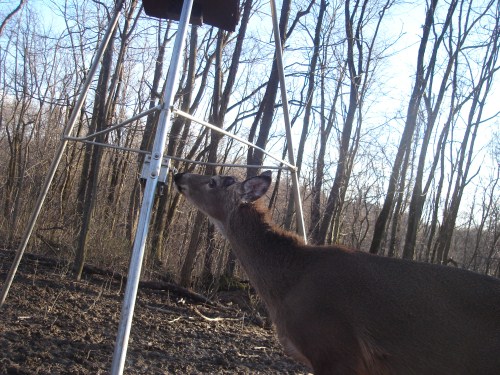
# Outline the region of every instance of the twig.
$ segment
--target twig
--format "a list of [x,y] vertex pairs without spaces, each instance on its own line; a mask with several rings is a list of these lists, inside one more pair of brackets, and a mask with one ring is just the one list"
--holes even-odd
[[170,310],[162,308],[149,305],[145,305],[146,308],[157,311],[164,313],[172,314],[175,313],[173,310]]
[[230,321],[238,321],[244,319],[242,318],[223,318],[221,317],[211,318],[204,315],[195,307],[192,307],[192,309],[197,315],[205,320],[212,322],[225,321],[223,320]]
[[93,301],[93,303],[87,308],[86,312],[88,312],[95,307],[95,306],[97,302],[100,298],[102,296],[104,287],[104,283],[102,283],[101,287],[97,296]]
[[169,324],[172,324],[173,323],[180,320],[182,317],[178,316],[180,317],[174,318],[173,320],[169,320],[165,321]]
[[[174,313],[174,311],[162,308],[156,307],[149,305],[145,305],[146,308],[161,312],[170,314]],[[176,322],[182,319],[182,316],[178,316],[178,317],[171,320],[167,320],[166,323],[171,324]]]

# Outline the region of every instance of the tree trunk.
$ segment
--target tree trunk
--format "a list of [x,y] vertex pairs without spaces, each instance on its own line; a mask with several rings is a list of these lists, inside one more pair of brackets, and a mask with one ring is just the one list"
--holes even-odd
[[[82,221],[73,269],[76,278],[78,281],[81,277],[87,253],[87,243],[91,219],[96,197],[98,179],[102,156],[102,147],[94,145],[87,144],[86,147],[79,192],[77,200],[78,213]],[[107,125],[106,103],[107,91],[110,78],[113,59],[113,42],[116,32],[116,28],[103,56],[96,93],[92,118],[92,122],[89,128],[89,133],[91,133],[105,129]],[[97,142],[103,142],[104,137],[101,135],[95,138]],[[121,5],[119,1],[116,5],[118,10]]]
[[417,62],[417,68],[414,87],[411,96],[407,112],[407,116],[405,125],[398,148],[389,181],[385,199],[382,209],[377,218],[374,228],[374,233],[370,249],[370,253],[376,254],[380,251],[382,240],[386,233],[386,227],[397,191],[397,187],[400,182],[401,177],[401,169],[403,162],[405,153],[409,152],[411,146],[411,142],[416,127],[417,119],[421,98],[427,83],[426,77],[424,73],[425,67],[424,63],[425,53],[434,21],[434,16],[438,0],[432,0],[426,13],[425,23],[423,27],[423,34],[418,51]]
[[[486,99],[491,89],[495,73],[498,72],[498,54],[500,47],[499,43],[500,37],[499,32],[494,32],[485,49],[485,53],[482,59],[481,70],[470,90],[470,92],[459,106],[460,108],[465,104],[469,105],[466,127],[459,151],[458,160],[455,167],[457,172],[453,190],[450,201],[443,214],[443,223],[439,231],[437,239],[433,250],[436,255],[436,262],[441,263],[447,263],[453,234],[459,208],[465,188],[470,181],[469,174],[474,154],[474,148],[478,130],[481,123]],[[497,30],[500,26],[500,18],[497,11],[493,30]]]
[[[257,139],[255,143],[258,147],[265,149],[267,144],[268,139],[273,120],[278,87],[279,87],[279,77],[276,59],[273,62],[270,76],[267,84],[265,93],[251,128],[248,141],[254,142],[254,137],[257,133]],[[291,6],[291,0],[283,0],[279,22],[279,33],[281,37],[281,45],[284,46],[287,36],[285,32],[287,27]],[[262,165],[264,154],[258,150],[249,148],[247,155],[247,164],[252,165]],[[247,178],[257,175],[259,171],[255,168],[249,168],[247,171]],[[260,126],[258,135],[256,130],[260,121]]]
[[180,285],[184,287],[191,287],[192,274],[196,257],[197,252],[199,247],[201,231],[203,226],[203,223],[206,218],[204,214],[198,211],[192,226],[193,230],[191,234],[190,240],[186,255],[183,262],[180,274]]
[[[455,75],[458,68],[456,66],[456,59],[466,39],[468,32],[463,32],[463,35],[458,35],[459,41],[454,51],[449,51],[447,65],[441,80],[438,93],[437,95],[432,93],[432,83],[430,86],[430,92],[424,96],[424,103],[426,107],[427,120],[416,173],[414,186],[410,202],[407,229],[403,253],[403,258],[408,259],[413,259],[415,255],[415,248],[418,229],[424,206],[429,189],[434,176],[434,172],[438,164],[440,154],[439,149],[444,146],[449,133],[450,125],[454,115],[455,107],[454,98],[456,93],[452,93],[452,101],[448,119],[445,124],[438,140],[435,155],[428,176],[427,181],[423,187],[423,177],[431,136],[446,92],[449,86],[449,79],[453,67],[455,67]],[[448,19],[445,23],[440,35],[439,40],[443,40],[452,16],[457,6],[457,2],[452,2],[448,11]],[[428,72],[431,82],[435,79],[434,71],[436,67],[434,63],[428,67]],[[436,96],[436,100],[433,107],[431,103],[431,97]],[[449,34],[450,41],[449,45],[453,45],[452,38],[452,33]],[[456,91],[456,86],[454,83],[451,90]]]
[[[321,33],[323,26],[323,20],[327,5],[326,0],[320,0],[320,7],[313,40],[313,49],[308,71],[307,80],[308,85],[307,90],[305,104],[304,116],[301,135],[297,151],[296,165],[298,175],[300,175],[306,141],[309,133],[309,128],[311,120],[316,84],[317,67],[320,55],[321,43]],[[294,193],[292,190],[289,196],[286,215],[284,222],[284,227],[287,229],[291,229],[295,207]]]
[[[350,83],[349,102],[347,113],[342,130],[339,148],[339,154],[337,167],[333,183],[325,208],[322,220],[319,225],[315,225],[312,233],[311,242],[318,244],[324,244],[335,212],[338,208],[341,189],[345,181],[349,146],[356,112],[359,105],[359,90],[361,83],[362,71],[359,71],[363,64],[356,66],[354,54],[354,50],[357,44],[356,38],[359,37],[360,28],[363,21],[363,14],[361,14],[356,30],[354,30],[353,23],[356,10],[351,14],[350,1],[346,1],[344,8],[346,39],[347,37],[347,65]],[[363,4],[363,9],[366,7],[366,0]],[[358,8],[358,1],[354,9]]]
[[[164,257],[163,251],[165,239],[166,230],[170,222],[167,217],[168,209],[168,201],[170,197],[170,184],[166,184],[163,188],[163,193],[158,199],[156,213],[153,221],[153,225],[151,247],[151,257],[150,261],[154,264],[162,262]],[[188,61],[187,72],[185,79],[186,85],[180,90],[181,109],[188,112],[191,105],[192,90],[194,85],[197,53],[198,26],[193,25],[191,28],[190,45]],[[179,136],[182,126],[189,126],[183,118],[177,117],[173,122],[171,128],[167,148],[166,155],[176,156],[176,150],[180,141]]]
[[[138,4],[138,0],[132,0],[127,8],[123,29],[120,34],[120,48],[118,54],[114,73],[111,79],[108,91],[110,92],[106,102],[106,115],[108,123],[112,123],[114,114],[116,113],[116,106],[120,95],[124,95],[126,91],[126,84],[122,91],[122,82],[124,78],[124,64],[130,37],[134,30],[141,13],[137,12],[134,19],[134,14]],[[117,199],[116,195],[119,191],[119,185],[122,179],[123,164],[128,155],[118,151],[114,151],[111,157],[112,161],[111,171],[109,174],[108,200],[110,208]],[[121,130],[117,131],[118,143],[120,146]]]
[[[153,79],[149,96],[149,109],[154,108],[158,100],[161,96],[159,91],[160,83],[163,73],[164,60],[167,44],[172,37],[169,36],[171,21],[168,21],[162,39],[158,36],[159,43],[158,48],[158,53],[155,64],[155,70],[153,75]],[[140,205],[142,187],[139,179],[136,179],[131,194],[129,202],[127,228],[126,226],[127,237],[132,244],[133,242],[136,229]],[[145,128],[140,147],[141,150],[148,150],[150,147],[158,118],[158,113],[148,115]],[[137,158],[137,169],[139,174],[140,173],[145,155],[139,154]],[[160,33],[162,21],[160,21],[158,33]]]

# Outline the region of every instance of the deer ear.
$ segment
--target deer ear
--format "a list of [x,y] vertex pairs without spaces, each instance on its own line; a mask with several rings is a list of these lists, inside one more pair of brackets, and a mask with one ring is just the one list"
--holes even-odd
[[258,176],[252,177],[242,182],[241,187],[241,198],[242,202],[247,203],[252,202],[258,199],[264,195],[267,191],[271,183],[271,173],[266,173],[270,171],[267,171],[262,174]]

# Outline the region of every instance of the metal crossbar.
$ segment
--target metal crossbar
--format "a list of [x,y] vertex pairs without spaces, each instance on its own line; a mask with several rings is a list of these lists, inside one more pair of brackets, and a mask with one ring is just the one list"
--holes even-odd
[[[214,166],[235,167],[244,168],[261,169],[290,170],[289,166],[263,165],[236,164],[234,163],[213,163],[188,159],[183,158],[169,155],[164,155],[166,158],[191,164]],[[80,138],[76,137],[65,137],[65,139],[73,141],[77,141],[82,143],[89,144],[120,150],[122,151],[138,153],[146,155],[151,155],[150,151],[133,148],[129,148],[115,145],[107,143],[100,143],[100,142],[84,140]]]
[[123,127],[133,122],[138,120],[143,117],[161,110],[162,105],[158,105],[154,107],[132,117],[118,124],[109,127],[105,129],[91,134],[83,137],[76,137],[66,136],[65,139],[75,141],[83,141],[91,139],[100,135],[105,134]]
[[258,146],[232,133],[226,131],[220,128],[205,121],[199,119],[187,113],[177,109],[173,109],[172,112],[179,115],[198,123],[204,126],[234,139],[248,146],[260,151],[266,155],[277,161],[282,164],[287,166],[291,170],[296,170],[295,166],[285,161],[275,157],[275,156]]
[[[286,169],[294,172],[297,168],[293,165],[286,161],[276,157],[271,153],[252,143],[238,136],[223,129],[191,115],[178,109],[171,107],[171,113],[181,116],[195,122],[212,130],[220,133],[236,140],[241,143],[260,151],[284,166],[272,166],[256,165],[238,164],[216,163],[211,163],[186,159],[169,155],[164,155],[173,160],[181,161],[194,164],[233,167],[272,169]],[[63,138],[64,140],[73,141],[105,147],[124,151],[145,154],[151,154],[151,152],[144,150],[119,146],[108,143],[105,143],[89,140],[98,136],[121,128],[143,117],[161,110],[163,105],[158,105],[154,107],[128,119],[120,123],[103,130],[83,137],[65,136]]]

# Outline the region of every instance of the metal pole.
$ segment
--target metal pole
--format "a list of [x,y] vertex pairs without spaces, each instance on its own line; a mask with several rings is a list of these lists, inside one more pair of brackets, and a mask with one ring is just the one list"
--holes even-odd
[[35,206],[24,233],[23,238],[17,250],[14,261],[2,289],[0,301],[0,309],[5,301],[21,260],[26,248],[46,197],[68,142],[66,138],[72,131],[82,107],[91,84],[105,50],[109,43],[112,34],[117,25],[123,2],[121,0],[116,6],[114,15],[105,33],[103,41],[98,50],[80,94],[66,126],[54,159],[51,164],[49,171],[37,200]]
[[[295,166],[295,162],[291,130],[291,122],[289,116],[288,100],[287,97],[283,64],[282,48],[275,0],[270,0],[274,37],[276,49],[276,59],[280,82],[280,88],[282,100],[287,142],[289,147],[287,147],[289,163]],[[299,234],[303,237],[305,242],[307,243],[307,238],[305,229],[305,225],[303,217],[303,210],[299,187],[298,170],[295,168],[291,170],[294,198],[297,212],[296,217]]]
[[167,134],[167,122],[170,117],[174,96],[174,90],[177,79],[183,46],[186,37],[193,0],[184,0],[177,33],[175,41],[163,96],[163,107],[161,111],[152,152],[149,175],[147,180],[139,218],[138,228],[135,237],[132,255],[130,263],[127,283],[121,313],[111,371],[112,375],[119,375],[123,373],[133,314],[135,305],[143,258],[149,223],[159,174],[160,174]]

